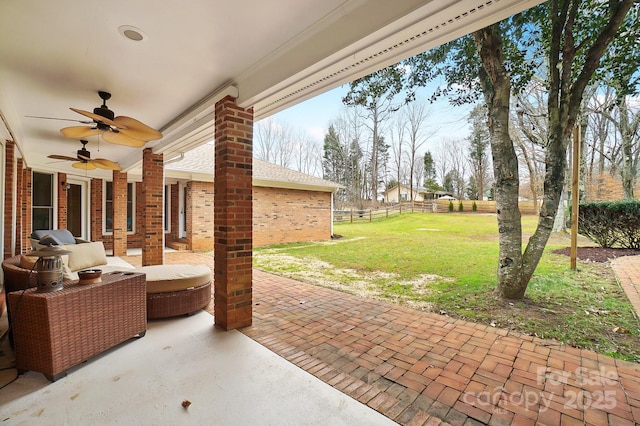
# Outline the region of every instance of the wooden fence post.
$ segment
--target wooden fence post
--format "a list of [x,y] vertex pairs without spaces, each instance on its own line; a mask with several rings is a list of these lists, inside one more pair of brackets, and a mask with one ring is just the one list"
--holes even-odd
[[370,214],[369,221],[372,222],[372,210],[374,209],[370,209]]
[[353,223],[353,210],[351,207],[350,212],[350,223]]

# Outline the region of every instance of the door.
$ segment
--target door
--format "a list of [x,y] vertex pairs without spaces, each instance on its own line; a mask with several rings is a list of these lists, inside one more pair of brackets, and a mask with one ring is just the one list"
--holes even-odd
[[75,237],[82,238],[82,190],[81,185],[72,184],[68,184],[67,195],[67,228]]
[[87,239],[88,233],[86,228],[88,223],[86,218],[88,209],[85,204],[86,192],[86,182],[69,180],[66,185],[67,199],[67,228],[75,237],[80,238]]

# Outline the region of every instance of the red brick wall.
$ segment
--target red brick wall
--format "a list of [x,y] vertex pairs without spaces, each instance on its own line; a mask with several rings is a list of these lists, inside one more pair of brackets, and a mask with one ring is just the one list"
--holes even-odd
[[23,253],[23,243],[22,234],[25,229],[23,221],[24,212],[26,207],[25,192],[23,183],[25,175],[24,165],[22,159],[17,159],[16,164],[17,187],[16,192],[16,207],[15,224],[16,222],[15,231],[15,237],[14,239],[15,243],[14,252],[17,254]]
[[187,185],[187,207],[186,211],[187,217],[187,239],[191,250],[198,251],[209,251],[213,249],[214,245],[214,225],[212,212],[214,208],[214,183],[206,182],[189,181]]
[[[274,244],[307,241],[325,240],[331,238],[331,193],[304,190],[258,187],[253,186],[253,247]],[[188,202],[187,215],[187,222],[192,224],[191,228],[187,229],[187,239],[191,245],[189,249],[197,251],[207,251],[213,249],[213,225],[212,218],[209,213],[213,202],[213,183],[203,182],[190,182],[187,188],[188,192],[188,200],[198,200]]]
[[5,178],[4,183],[5,187],[4,204],[4,231],[3,258],[7,258],[13,256],[13,236],[15,235],[13,232],[13,221],[16,214],[13,202],[16,196],[14,184],[14,179],[16,178],[15,163],[15,143],[12,141],[6,141],[5,148]]
[[214,304],[215,326],[226,330],[249,326],[252,322],[252,151],[253,129],[253,109],[244,109],[237,106],[234,99],[228,96],[215,104],[215,151],[214,240]]
[[[91,179],[90,188],[90,206],[91,222],[90,226],[91,230],[90,241],[104,241],[102,233],[103,227],[103,179],[95,179]],[[110,249],[113,247],[109,244],[108,246],[105,241],[105,248]]]
[[57,178],[57,186],[58,190],[57,195],[57,213],[58,217],[57,222],[57,229],[67,229],[67,192],[66,188],[67,176],[65,173],[58,173]]
[[253,196],[253,242],[254,246],[316,240],[324,240],[331,238],[331,193],[325,192],[276,188],[254,187]]
[[143,206],[145,207],[143,215],[143,235],[142,266],[155,265],[163,264],[164,257],[163,212],[164,207],[163,202],[164,171],[163,154],[153,154],[151,148],[145,148],[143,151],[143,161],[142,172],[143,176],[142,199]]
[[30,237],[32,230],[32,218],[33,214],[32,209],[32,168],[24,168],[23,171],[24,175],[22,185],[22,198],[23,202],[22,223],[23,228],[22,239],[22,253],[31,251],[31,246]]
[[127,248],[142,248],[144,220],[143,188],[142,182],[135,182],[133,186],[135,187],[135,210],[136,208],[135,217],[135,225],[134,234],[127,234]]
[[113,221],[112,244],[112,248],[114,256],[122,256],[126,255],[127,249],[127,206],[128,192],[127,173],[117,171],[113,171],[112,183],[113,209]]
[[170,234],[167,236],[173,241],[179,240],[179,222],[180,218],[179,211],[180,206],[179,201],[179,186],[177,183],[170,185],[170,210],[170,222]]

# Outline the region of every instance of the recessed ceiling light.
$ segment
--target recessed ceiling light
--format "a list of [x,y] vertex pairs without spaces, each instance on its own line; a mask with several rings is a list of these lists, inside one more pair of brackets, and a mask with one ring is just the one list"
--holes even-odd
[[146,36],[142,30],[138,28],[128,25],[123,25],[118,28],[119,33],[124,37],[130,40],[138,42],[144,40]]

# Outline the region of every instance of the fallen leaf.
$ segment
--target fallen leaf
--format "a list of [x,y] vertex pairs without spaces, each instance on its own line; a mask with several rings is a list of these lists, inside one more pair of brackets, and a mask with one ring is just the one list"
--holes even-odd
[[181,404],[183,408],[187,409],[191,404],[192,403],[188,400],[183,400],[182,404]]
[[630,332],[628,331],[630,330],[619,327],[614,327],[612,331],[618,333],[623,333],[625,334]]

